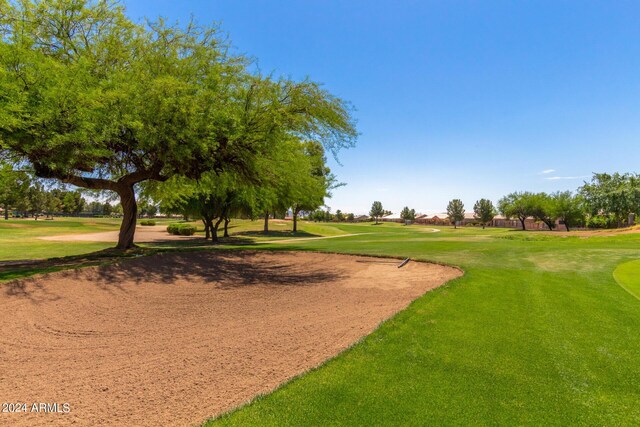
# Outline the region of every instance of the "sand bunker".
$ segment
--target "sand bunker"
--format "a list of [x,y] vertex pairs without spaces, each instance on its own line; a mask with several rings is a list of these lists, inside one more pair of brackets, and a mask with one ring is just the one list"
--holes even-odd
[[[461,274],[459,270],[443,266],[413,262],[398,270],[398,261],[376,258],[293,252],[209,251],[151,256],[113,265],[50,274],[0,285],[0,309],[3,332],[0,336],[0,394],[2,402],[27,403],[27,413],[0,413],[0,425],[96,425],[177,426],[198,425],[209,417],[229,410],[336,355],[425,292]],[[33,404],[49,403],[48,409],[33,413]]]

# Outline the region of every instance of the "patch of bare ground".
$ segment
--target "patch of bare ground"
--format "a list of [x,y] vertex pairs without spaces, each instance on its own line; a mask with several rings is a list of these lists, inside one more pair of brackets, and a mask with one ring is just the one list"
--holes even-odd
[[629,227],[616,229],[603,229],[581,230],[574,230],[569,232],[565,231],[541,231],[538,233],[567,237],[567,236],[588,237],[603,237],[614,236],[624,234],[631,234],[640,233],[640,226]]
[[[167,225],[157,225],[155,226],[140,226],[136,227],[136,242],[146,243],[182,240],[189,240],[202,239],[202,236],[188,236],[174,235],[167,233]],[[119,233],[116,229],[113,231],[109,231],[90,233],[69,234],[52,236],[45,236],[38,238],[42,240],[74,242],[78,241],[97,242],[117,242]]]
[[156,254],[105,266],[48,274],[0,285],[0,309],[3,332],[0,336],[0,396],[6,402],[69,403],[69,413],[0,413],[0,424],[17,426],[84,425],[194,426],[217,414],[228,411],[337,355],[422,294],[462,274],[455,268],[413,261],[398,270],[398,260],[314,253],[229,251]]

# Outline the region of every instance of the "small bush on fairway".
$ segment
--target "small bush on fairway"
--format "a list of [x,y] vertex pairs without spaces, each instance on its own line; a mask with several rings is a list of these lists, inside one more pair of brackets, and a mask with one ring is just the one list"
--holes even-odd
[[156,221],[152,220],[141,220],[140,223],[140,225],[145,226],[154,226],[156,225]]
[[189,224],[179,223],[177,224],[171,224],[167,227],[167,231],[171,234],[178,235],[190,236],[194,234],[196,230],[196,226]]

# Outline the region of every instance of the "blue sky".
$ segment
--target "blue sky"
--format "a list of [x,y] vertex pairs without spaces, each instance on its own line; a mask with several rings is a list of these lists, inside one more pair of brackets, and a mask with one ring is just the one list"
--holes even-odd
[[192,14],[200,23],[219,22],[237,50],[255,57],[263,71],[300,79],[307,76],[324,84],[329,91],[355,104],[360,136],[357,147],[338,154],[342,167],[331,159],[331,168],[347,186],[336,190],[327,203],[332,209],[365,214],[375,199],[396,213],[405,205],[423,212],[442,211],[451,198],[461,198],[469,211],[477,199],[484,197],[497,201],[502,195],[515,190],[551,191],[577,188],[593,172],[640,172],[640,1],[470,1],[252,0],[124,0],[129,15],[134,18],[165,16],[170,21],[187,21]]

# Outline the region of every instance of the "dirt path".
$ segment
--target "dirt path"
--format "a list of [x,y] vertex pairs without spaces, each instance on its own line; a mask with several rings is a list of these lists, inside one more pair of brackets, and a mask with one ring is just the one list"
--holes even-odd
[[[157,225],[155,226],[137,226],[136,229],[135,241],[142,243],[157,242],[179,240],[185,240],[202,239],[202,236],[180,236],[168,234],[166,225]],[[60,241],[80,241],[103,242],[117,242],[119,232],[117,230],[101,232],[78,234],[71,234],[52,236],[39,237],[43,240]]]
[[[312,253],[231,251],[227,252],[204,252],[156,255],[107,266],[55,273],[0,285],[0,309],[3,332],[0,336],[0,394],[3,402],[25,402],[29,413],[0,413],[0,426],[97,425],[176,426],[198,425],[209,417],[230,409],[327,360],[376,328],[378,324],[430,289],[462,274],[459,270],[443,266],[413,262],[398,270],[397,260]],[[60,412],[69,404],[68,413],[32,413],[32,403],[57,403]]]

